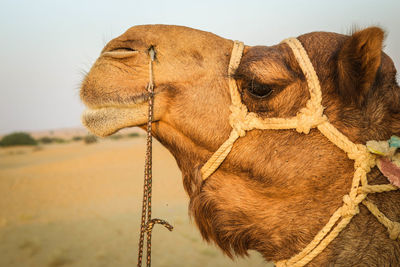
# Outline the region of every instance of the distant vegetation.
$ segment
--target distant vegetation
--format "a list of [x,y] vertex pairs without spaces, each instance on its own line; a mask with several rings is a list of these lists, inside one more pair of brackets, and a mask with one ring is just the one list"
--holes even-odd
[[121,134],[114,134],[110,136],[106,137],[109,139],[114,140],[119,140],[125,138],[135,138],[144,136],[138,133],[134,132],[135,133]]
[[72,139],[72,141],[80,141],[84,138],[81,136],[74,136]]
[[23,132],[15,132],[17,133],[12,133],[4,136],[1,140],[0,142],[0,146],[6,147],[7,146],[27,145],[37,145],[38,143],[30,134]]
[[125,137],[121,134],[115,134],[110,136],[107,138],[114,140],[118,140],[123,138]]
[[66,140],[58,137],[49,137],[45,136],[47,137],[42,137],[37,140],[38,142],[43,144],[58,143],[63,143],[67,142]]
[[[89,134],[85,136],[74,136],[72,139],[72,141],[84,141],[84,143],[89,144],[94,143],[98,141],[98,138],[95,136],[91,134]],[[143,136],[138,133],[130,133],[128,134],[114,134],[105,138],[113,140],[119,140],[127,138],[135,138]]]
[[89,134],[87,135],[83,138],[85,144],[89,144],[96,143],[98,141],[96,136]]
[[[58,137],[45,136],[35,139],[28,133],[22,132],[16,132],[4,136],[0,141],[0,147],[12,146],[25,145],[52,144],[56,144],[65,143],[72,141],[77,142],[82,141],[86,144],[90,144],[98,142],[98,138],[91,134],[84,136],[74,136],[69,140]],[[122,134],[115,134],[108,137],[106,139],[114,140],[118,140],[126,138],[133,138],[142,137],[145,135],[135,132],[134,133]]]
[[139,137],[140,136],[139,133],[130,133],[126,136],[128,137],[135,138],[135,137]]

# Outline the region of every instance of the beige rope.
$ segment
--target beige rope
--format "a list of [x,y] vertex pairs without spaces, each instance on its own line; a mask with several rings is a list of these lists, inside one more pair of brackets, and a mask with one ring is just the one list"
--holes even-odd
[[256,114],[248,111],[247,107],[243,104],[235,81],[232,76],[239,65],[244,47],[243,43],[235,41],[228,70],[230,92],[232,104],[230,108],[232,113],[228,119],[232,129],[229,137],[204,165],[201,170],[203,179],[207,179],[223,162],[231,150],[235,141],[240,137],[245,136],[246,132],[255,129],[295,129],[300,133],[308,134],[312,128],[316,128],[329,140],[346,153],[350,159],[354,160],[354,173],[350,192],[343,197],[343,205],[335,211],[325,226],[317,234],[314,238],[301,252],[289,259],[277,262],[276,267],[291,266],[300,267],[305,265],[325,249],[329,244],[350,222],[353,217],[359,213],[359,204],[363,203],[369,210],[388,230],[391,240],[400,239],[400,223],[391,221],[370,201],[366,198],[369,193],[380,193],[400,189],[390,184],[378,185],[368,185],[367,175],[376,164],[375,156],[369,153],[365,145],[353,143],[330,123],[323,113],[322,96],[319,80],[306,52],[299,40],[292,38],[283,41],[291,48],[307,80],[310,96],[305,108],[301,109],[295,117],[289,118],[261,118]]
[[400,240],[400,223],[398,222],[394,222],[390,220],[379,210],[375,204],[368,199],[365,199],[362,203],[369,209],[371,213],[373,213],[380,223],[382,223],[387,228],[389,233],[389,237],[393,240],[397,240],[396,239]]
[[228,140],[224,142],[221,146],[212,156],[202,168],[201,171],[203,179],[205,179],[211,175],[220,165],[222,162],[226,157],[231,150],[232,146],[235,141],[239,136],[236,131],[232,131]]
[[233,46],[232,53],[228,69],[228,81],[229,85],[232,104],[230,108],[232,112],[230,116],[230,124],[233,129],[231,132],[229,137],[211,157],[203,166],[201,169],[202,177],[204,179],[208,178],[221,164],[227,156],[231,150],[234,142],[241,136],[244,136],[246,133],[246,127],[241,123],[246,122],[247,108],[246,106],[242,104],[241,99],[237,85],[235,80],[233,76],[240,63],[244,48],[244,43],[237,41],[235,41]]

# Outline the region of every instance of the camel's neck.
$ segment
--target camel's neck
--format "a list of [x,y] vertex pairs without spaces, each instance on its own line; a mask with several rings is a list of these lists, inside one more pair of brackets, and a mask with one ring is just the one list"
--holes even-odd
[[[400,243],[389,238],[388,231],[364,205],[360,204],[360,213],[355,216],[342,232],[316,257],[307,265],[312,267],[325,266],[400,266]],[[369,195],[368,198],[372,201],[390,218],[396,221],[400,220],[400,208],[396,204],[400,199],[400,191],[392,191],[383,193]],[[370,174],[368,179],[370,184],[387,184],[386,178],[382,176],[376,167]],[[291,248],[298,247],[299,240],[291,244]],[[292,256],[299,251],[292,251]],[[293,237],[297,234],[292,232]],[[303,216],[308,216],[305,212]],[[307,237],[304,233],[302,237]],[[263,255],[267,258],[269,255]],[[326,219],[322,217],[318,219]],[[289,223],[286,227],[290,227]],[[310,235],[307,239],[311,238]]]
[[[286,161],[280,160],[280,153],[272,153],[266,162],[256,159],[268,156],[267,151],[245,149],[239,141],[230,161],[226,163],[230,170],[238,168],[235,159],[243,164],[249,158],[263,167],[262,171],[244,172],[239,170],[237,174],[227,173],[222,169],[204,184],[201,192],[195,190],[200,188],[201,181],[200,168],[208,158],[209,152],[199,146],[183,134],[164,122],[154,123],[154,135],[174,156],[183,175],[184,186],[190,197],[190,209],[203,236],[208,240],[213,240],[228,254],[231,248],[238,254],[245,254],[247,249],[258,250],[267,260],[287,259],[305,247],[313,238],[316,230],[321,230],[330,214],[342,204],[341,197],[349,191],[352,169],[352,162],[344,159],[341,150],[336,156],[331,153],[322,155],[330,161],[339,164],[326,169],[321,173],[315,173],[313,166],[316,162],[303,162],[304,168],[295,164],[288,156]],[[389,239],[387,231],[365,207],[360,205],[360,212],[329,246],[311,262],[309,266],[326,266],[328,262],[335,262],[339,266],[353,266],[362,262],[370,266],[383,266],[385,262],[391,262],[393,266],[400,266],[400,244]],[[369,196],[390,219],[400,222],[400,213],[396,203],[400,203],[400,191]],[[371,184],[387,183],[386,178],[379,176],[369,180]],[[267,146],[270,151],[279,150],[273,145],[280,144],[278,132],[275,141]],[[278,176],[270,181],[270,173],[281,173],[282,179]],[[302,149],[302,143],[297,139],[296,146],[290,147]],[[376,177],[379,171],[375,169],[370,177]],[[291,178],[290,173],[298,175]],[[304,178],[296,177],[301,173]],[[326,151],[336,151],[332,148]],[[303,190],[296,190],[297,186]],[[288,151],[292,154],[297,155],[292,151]]]
[[[327,262],[334,263],[335,266],[400,266],[400,242],[397,240],[391,240],[387,230],[365,206],[360,204],[360,213],[353,218],[351,222],[326,249],[326,250],[313,260],[309,266],[325,266]],[[400,221],[400,208],[397,203],[400,201],[400,193],[398,190],[384,193],[371,194],[367,197],[375,203],[384,214],[389,218],[395,221]],[[369,184],[386,184],[387,180],[376,167],[369,176]]]
[[207,151],[196,144],[183,134],[172,127],[166,123],[162,122],[158,122],[153,125],[153,130],[155,138],[169,150],[176,160],[179,168],[182,172],[184,185],[185,189],[190,196],[195,189],[193,183],[195,170],[199,169],[206,160],[209,153]]

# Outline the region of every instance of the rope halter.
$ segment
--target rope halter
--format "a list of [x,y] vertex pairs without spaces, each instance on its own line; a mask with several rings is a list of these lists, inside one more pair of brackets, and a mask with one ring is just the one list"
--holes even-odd
[[148,114],[147,131],[146,154],[144,172],[144,178],[143,195],[142,208],[138,254],[138,261],[137,266],[142,267],[143,254],[144,250],[145,234],[146,236],[146,266],[151,266],[151,245],[152,231],[155,224],[160,224],[167,228],[171,232],[174,227],[164,220],[152,218],[152,201],[151,203],[152,195],[152,125],[153,121],[154,91],[154,85],[153,62],[154,62],[156,53],[153,47],[150,47],[149,51],[149,82],[147,86],[148,98]]
[[308,134],[312,128],[316,128],[330,141],[346,153],[349,158],[353,160],[355,169],[350,192],[343,197],[343,205],[335,211],[325,226],[321,229],[310,243],[300,252],[289,259],[277,262],[276,267],[291,266],[304,266],[325,249],[328,245],[349,223],[353,217],[359,213],[359,204],[363,203],[378,220],[387,227],[391,240],[400,239],[400,223],[389,220],[367,197],[368,193],[380,193],[399,189],[391,184],[377,185],[368,185],[367,174],[376,164],[375,156],[369,153],[365,145],[353,143],[329,122],[328,118],[323,114],[322,97],[321,89],[318,77],[304,47],[297,38],[289,38],[282,42],[290,47],[306,78],[310,96],[305,107],[301,109],[295,117],[287,118],[261,118],[255,113],[249,112],[246,106],[242,103],[240,94],[233,76],[240,63],[244,48],[244,44],[238,41],[234,42],[232,53],[228,69],[229,86],[232,103],[230,107],[231,113],[229,120],[232,130],[228,138],[201,168],[203,181],[216,171],[228,155],[237,139],[246,135],[246,131],[257,129],[295,129],[300,133]]

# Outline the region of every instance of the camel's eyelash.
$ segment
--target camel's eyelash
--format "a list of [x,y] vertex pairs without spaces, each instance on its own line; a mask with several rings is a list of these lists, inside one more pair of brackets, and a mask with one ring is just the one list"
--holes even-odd
[[241,77],[243,78],[237,80],[238,85],[242,94],[246,92],[252,96],[253,97],[259,99],[264,99],[269,97],[274,93],[281,91],[282,89],[286,87],[286,84],[276,83],[262,83],[253,78],[254,79],[249,79],[245,78]]
[[269,97],[274,91],[273,86],[271,85],[259,83],[253,80],[251,81],[246,82],[242,85],[244,90],[248,90],[246,91],[252,96],[259,99],[263,99]]

